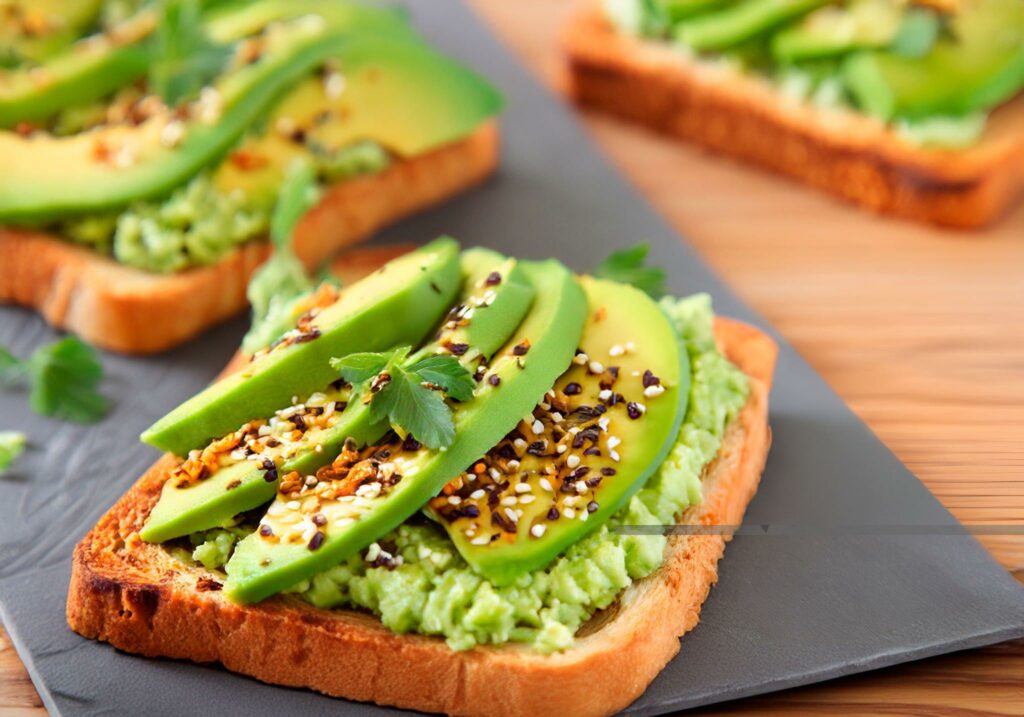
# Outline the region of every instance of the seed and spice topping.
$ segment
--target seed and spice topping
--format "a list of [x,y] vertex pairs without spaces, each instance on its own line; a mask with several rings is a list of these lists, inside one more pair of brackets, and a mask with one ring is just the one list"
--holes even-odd
[[[636,366],[635,343],[622,341],[601,352],[608,357],[608,364],[579,349],[570,368],[535,408],[500,443],[451,482],[430,503],[431,510],[443,520],[457,528],[471,545],[482,546],[494,543],[541,539],[561,521],[586,521],[601,508],[601,485],[617,476],[622,451],[629,448],[615,428],[627,429],[646,414],[645,401],[661,394],[647,393],[652,386],[664,389],[653,371],[624,371],[614,360],[627,360]],[[523,355],[529,350],[529,345],[512,348],[512,354]]]

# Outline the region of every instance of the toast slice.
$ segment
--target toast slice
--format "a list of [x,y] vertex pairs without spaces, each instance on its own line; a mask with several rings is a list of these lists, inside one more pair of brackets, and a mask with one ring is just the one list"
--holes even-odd
[[[451,650],[441,638],[393,634],[368,613],[318,609],[294,596],[281,595],[254,606],[231,604],[220,591],[222,575],[199,568],[184,568],[161,547],[141,542],[136,534],[159,495],[174,460],[169,455],[158,461],[99,522],[75,549],[66,618],[74,631],[133,653],[219,663],[231,670],[275,684],[310,688],[334,696],[431,712],[496,717],[527,715],[605,715],[620,710],[635,700],[681,647],[678,638],[697,624],[702,604],[717,576],[717,562],[730,535],[670,536],[662,568],[628,587],[614,605],[584,625],[570,650],[545,656],[518,645],[478,647],[462,653]],[[749,401],[727,429],[719,455],[704,471],[704,501],[681,516],[683,524],[738,525],[759,481],[770,440],[766,409],[776,353],[774,341],[753,327],[726,319],[716,319],[716,337],[724,353],[751,378]],[[594,674],[617,675],[615,680],[594,680]]]
[[928,149],[908,142],[877,119],[859,113],[787,100],[767,80],[740,73],[724,65],[689,59],[667,46],[621,33],[608,22],[593,2],[572,16],[562,38],[568,62],[571,93],[580,104],[604,111],[791,177],[878,212],[950,227],[974,229],[996,220],[1024,191],[1024,96],[994,111],[984,133],[978,144],[963,150]]
[[[272,251],[267,241],[245,243],[211,266],[194,268],[168,275],[154,274],[128,267],[89,249],[37,231],[0,227],[0,301],[34,307],[55,327],[65,329],[102,348],[127,354],[148,354],[165,350],[242,311],[247,306],[246,289],[250,276]],[[500,152],[497,122],[492,120],[464,139],[413,158],[395,161],[381,172],[358,177],[331,186],[319,204],[308,212],[297,227],[294,240],[295,253],[311,269],[343,248],[363,240],[392,222],[441,202],[483,181],[495,170]]]

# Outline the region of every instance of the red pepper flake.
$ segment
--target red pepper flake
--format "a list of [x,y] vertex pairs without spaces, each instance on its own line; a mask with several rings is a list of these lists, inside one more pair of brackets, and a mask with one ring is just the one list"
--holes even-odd
[[230,161],[234,166],[243,171],[251,171],[263,168],[269,165],[270,161],[267,157],[247,150],[237,150],[230,155]]

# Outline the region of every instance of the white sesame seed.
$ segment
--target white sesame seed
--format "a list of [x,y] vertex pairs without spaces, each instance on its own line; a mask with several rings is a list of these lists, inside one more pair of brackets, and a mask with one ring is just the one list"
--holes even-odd
[[621,439],[616,436],[610,436],[607,440],[607,446],[609,450],[616,448],[617,446],[621,444]]
[[489,536],[485,535],[481,535],[471,540],[471,544],[480,546],[481,545],[487,545],[490,541]]
[[501,473],[497,469],[493,467],[489,469],[489,474],[492,479],[496,481],[499,481],[501,477]]
[[625,349],[620,345],[613,345],[609,350],[609,355],[613,357],[623,356]]
[[539,435],[543,433],[544,429],[543,423],[539,420],[535,420],[532,425],[532,430],[535,435]]
[[578,455],[572,454],[567,457],[566,461],[566,465],[571,469],[575,468],[580,465],[581,460]]
[[538,523],[531,527],[530,532],[533,537],[538,538],[542,537],[546,531],[546,527],[543,523]]
[[520,438],[516,438],[513,442],[514,447],[518,450],[524,450],[528,447],[528,443],[524,439]]
[[549,403],[541,401],[538,405],[541,409],[546,411],[550,410],[551,407]]
[[568,432],[569,434],[574,436],[578,434],[579,433],[581,429],[577,426],[572,426],[574,427],[570,427]]
[[503,506],[511,506],[517,504],[517,498],[514,496],[507,496],[500,501]]
[[453,495],[449,497],[447,502],[451,505],[456,506],[461,504],[462,500],[459,496]]
[[542,477],[539,481],[539,485],[547,492],[553,492],[553,488],[550,482],[547,478]]
[[518,493],[528,493],[532,491],[531,486],[527,483],[519,483],[515,485],[515,491]]
[[635,405],[638,411],[642,414],[646,412],[646,408],[645,404],[637,402],[635,402]]
[[519,503],[525,505],[533,502],[536,497],[531,494],[526,495],[522,495],[519,499]]
[[487,493],[482,489],[477,489],[470,494],[470,498],[474,500],[478,500],[484,497]]
[[546,397],[553,400],[556,396],[556,395],[553,389],[549,389],[545,394]]
[[583,522],[587,521],[589,517],[589,512],[586,510],[582,510],[579,515],[579,519]]
[[611,450],[609,453],[610,456],[614,461],[619,462],[620,460],[620,455],[615,450]]
[[315,475],[307,476],[304,482],[306,486],[310,486],[311,487],[317,485],[318,481]]
[[285,505],[287,509],[292,511],[300,509],[300,503],[296,500],[290,500]]
[[564,453],[567,449],[567,447],[563,444],[558,444],[556,447],[556,452],[560,454]]
[[584,481],[577,481],[574,485],[575,490],[580,494],[587,493],[588,487]]
[[365,559],[368,562],[374,562],[381,555],[382,551],[381,546],[377,542],[371,543],[366,552]]
[[518,521],[518,516],[516,512],[511,509],[506,507],[504,510],[505,515],[514,523]]
[[559,412],[555,411],[550,414],[551,420],[555,423],[561,423],[564,419],[563,415]]
[[650,398],[655,397],[661,395],[665,390],[664,386],[657,384],[655,385],[649,386],[644,389],[644,396]]
[[313,450],[317,453],[322,453],[323,449],[323,445],[321,444],[317,444]]
[[519,468],[521,464],[519,460],[513,459],[508,461],[507,465],[510,470],[515,470]]
[[338,73],[331,73],[324,79],[324,91],[328,98],[333,99],[339,98],[345,89],[346,83],[344,76]]
[[183,123],[177,120],[173,120],[165,125],[160,134],[160,141],[163,146],[168,147],[174,147],[178,145],[183,138],[185,133],[185,128]]
[[351,517],[345,517],[337,519],[335,522],[334,520],[334,525],[339,528],[345,527],[355,522],[355,519]]
[[573,358],[573,363],[579,365],[585,365],[589,362],[589,357],[584,353],[579,353]]
[[635,377],[636,377],[640,376],[640,372],[638,371],[634,371],[630,374]]
[[589,371],[594,374],[600,374],[604,372],[604,365],[597,361],[591,361],[589,364]]
[[598,422],[599,427],[601,428],[602,432],[607,432],[608,428],[610,424],[610,420],[607,416],[603,416]]
[[576,514],[573,509],[569,507],[565,507],[562,512],[565,517],[569,519],[575,518]]
[[598,396],[600,400],[605,401],[609,400],[612,397],[613,393],[610,389],[604,389],[599,392]]
[[624,344],[624,349],[629,352],[631,352],[635,351],[635,343],[631,341],[629,341]]

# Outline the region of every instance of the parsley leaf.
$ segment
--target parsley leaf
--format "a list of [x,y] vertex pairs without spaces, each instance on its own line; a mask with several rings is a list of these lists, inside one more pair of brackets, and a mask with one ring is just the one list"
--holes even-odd
[[4,474],[25,448],[27,439],[25,434],[17,431],[0,431],[0,475]]
[[648,244],[642,243],[629,248],[614,252],[594,268],[592,275],[599,278],[630,284],[655,298],[659,298],[667,293],[666,282],[666,272],[661,267],[644,266],[650,248]]
[[0,381],[8,385],[27,383],[30,387],[29,402],[33,412],[76,422],[89,423],[99,419],[109,410],[109,401],[96,391],[103,375],[103,369],[95,351],[73,336],[38,348],[27,361],[21,361],[0,346]]
[[354,385],[363,383],[380,374],[385,369],[394,352],[386,352],[380,353],[366,352],[351,354],[343,358],[332,358],[330,363],[333,368],[339,371],[341,377],[346,381]]
[[193,96],[222,70],[232,51],[229,47],[212,42],[206,34],[202,22],[201,3],[197,0],[164,0],[162,16],[153,37],[154,58],[149,69],[149,82],[151,90],[162,97],[168,106],[172,107]]
[[[358,388],[377,377],[387,373],[387,379],[381,382],[375,393],[370,394],[371,419],[377,421],[386,419],[393,428],[403,434],[410,434],[431,450],[450,446],[455,435],[451,409],[445,401],[442,392],[454,400],[464,401],[472,398],[474,385],[471,373],[452,356],[430,356],[408,359],[410,347],[401,347],[390,352],[376,353],[360,353],[330,360],[332,367],[339,371],[342,378]],[[441,390],[427,387],[425,383],[431,384]]]
[[249,354],[269,344],[294,325],[295,318],[293,309],[298,298],[313,289],[316,283],[309,277],[303,264],[292,251],[291,242],[294,227],[309,208],[318,200],[319,192],[314,169],[309,162],[299,162],[291,167],[282,186],[270,223],[270,233],[275,249],[273,254],[253,275],[247,288],[247,296],[253,311],[251,327],[242,341],[242,349]]
[[471,374],[454,356],[434,355],[422,359],[409,366],[408,371],[415,374],[423,381],[433,384],[442,388],[450,398],[460,401],[467,401],[472,398],[475,383]]
[[455,434],[451,411],[439,392],[424,387],[415,375],[400,366],[392,366],[389,371],[390,379],[373,397],[371,404],[371,418],[378,421],[386,416],[392,426],[414,436],[421,443],[431,449],[436,449],[449,446],[453,442]]

